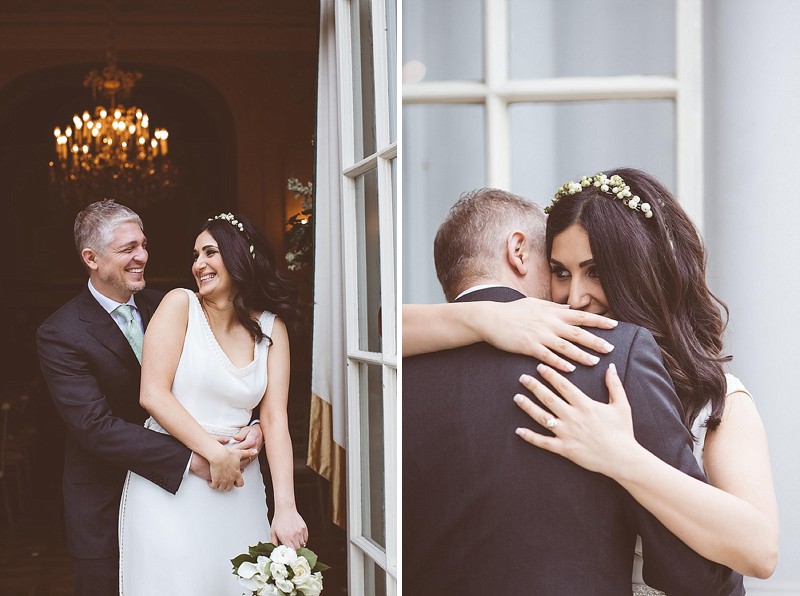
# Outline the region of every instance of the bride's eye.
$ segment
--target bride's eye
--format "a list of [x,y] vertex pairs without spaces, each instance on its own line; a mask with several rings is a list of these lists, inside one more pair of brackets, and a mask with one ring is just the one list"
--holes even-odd
[[592,265],[587,271],[587,276],[591,278],[599,278],[600,276],[598,271],[596,267]]
[[558,279],[566,279],[570,277],[569,273],[564,267],[555,265],[551,265],[550,269],[552,274]]

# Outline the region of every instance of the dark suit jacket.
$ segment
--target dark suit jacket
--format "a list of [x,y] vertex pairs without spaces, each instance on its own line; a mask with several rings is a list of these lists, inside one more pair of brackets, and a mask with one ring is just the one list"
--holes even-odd
[[[403,360],[403,593],[416,596],[455,594],[466,596],[492,593],[526,596],[557,596],[584,594],[616,596],[631,593],[631,576],[635,536],[642,535],[646,582],[673,595],[743,594],[741,576],[694,553],[640,506],[618,484],[604,476],[581,469],[570,461],[525,443],[513,431],[520,426],[545,432],[513,403],[514,393],[525,392],[518,380],[522,373],[536,375],[537,360],[503,352],[484,343]],[[591,397],[608,401],[604,377],[609,362],[615,363],[631,403],[637,440],[661,458],[698,478],[703,476],[692,454],[691,436],[681,422],[681,407],[652,336],[646,329],[622,323],[615,330],[599,333],[616,347],[594,367],[580,367],[568,377]],[[512,301],[523,296],[510,288],[490,288],[467,295],[466,300]]]
[[[117,524],[121,492],[127,469],[131,470],[173,493],[178,491],[191,451],[172,437],[143,428],[148,413],[139,405],[140,365],[122,332],[113,319],[92,296],[87,287],[82,293],[55,312],[37,330],[37,343],[41,367],[51,395],[67,427],[64,467],[64,489],[65,515],[69,551],[73,557],[91,559],[116,556],[118,552]],[[144,290],[136,294],[135,300],[145,327],[164,294],[151,290]]]

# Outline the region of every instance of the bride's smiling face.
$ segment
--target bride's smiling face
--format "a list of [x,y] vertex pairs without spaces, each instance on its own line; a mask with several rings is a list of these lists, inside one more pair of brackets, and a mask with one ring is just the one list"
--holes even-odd
[[592,253],[587,232],[579,225],[573,224],[553,239],[550,262],[551,270],[551,288],[552,300],[558,303],[567,304],[574,309],[610,316],[611,314]]

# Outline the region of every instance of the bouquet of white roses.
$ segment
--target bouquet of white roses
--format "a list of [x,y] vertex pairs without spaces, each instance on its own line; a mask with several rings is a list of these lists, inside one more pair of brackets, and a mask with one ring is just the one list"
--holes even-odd
[[330,567],[318,561],[317,555],[309,549],[303,548],[297,550],[285,545],[276,546],[271,543],[259,543],[255,546],[249,547],[248,552],[231,559],[234,574],[242,586],[249,590],[251,595],[266,596],[300,595],[307,596],[318,596],[322,590],[322,572]]

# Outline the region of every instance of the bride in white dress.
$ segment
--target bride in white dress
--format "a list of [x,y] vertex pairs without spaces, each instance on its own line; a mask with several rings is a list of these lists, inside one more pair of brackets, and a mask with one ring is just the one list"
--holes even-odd
[[[752,398],[737,378],[723,374],[722,335],[724,324],[719,308],[727,310],[708,290],[705,279],[705,252],[695,227],[672,195],[655,178],[640,170],[622,169],[607,174],[621,177],[612,184],[595,183],[600,175],[561,187],[548,210],[546,248],[551,267],[551,292],[553,301],[577,310],[637,324],[650,330],[658,343],[684,409],[684,422],[695,438],[695,455],[708,478],[708,485],[674,469],[642,447],[634,437],[629,404],[615,371],[607,371],[610,404],[598,403],[585,395],[554,369],[569,370],[557,353],[585,362],[568,340],[588,344],[574,329],[564,330],[562,309],[532,298],[510,303],[469,303],[404,307],[403,355],[486,341],[501,349],[532,355],[548,362],[538,370],[563,399],[532,377],[524,385],[540,399],[548,398],[549,412],[522,395],[514,399],[538,424],[551,429],[553,435],[520,428],[517,434],[530,443],[563,456],[585,468],[610,476],[695,552],[745,575],[767,578],[777,564],[779,525],[765,432]],[[634,594],[661,594],[643,583],[640,552],[633,573]]]
[[[132,472],[127,477],[120,512],[120,593],[125,596],[180,595],[238,596],[243,592],[232,573],[230,560],[261,540],[299,548],[307,543],[307,527],[295,508],[292,469],[292,452],[286,412],[289,380],[289,347],[286,326],[274,312],[290,317],[296,309],[291,287],[276,273],[263,236],[244,218],[223,214],[207,221],[196,240],[192,270],[199,292],[176,289],[165,296],[148,327],[143,350],[141,404],[150,412],[149,427],[173,435],[210,463],[211,482],[189,473],[174,496]],[[275,510],[271,527],[268,521],[264,482],[258,464],[240,467],[255,456],[254,451],[225,447],[216,438],[231,436],[249,423],[256,407],[262,428],[274,493]]]

